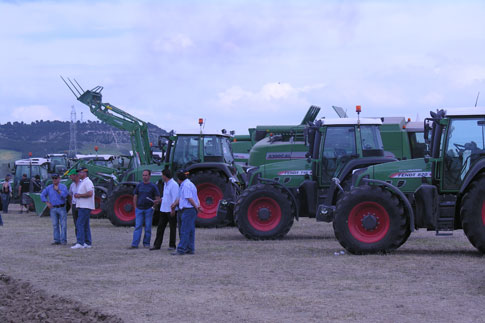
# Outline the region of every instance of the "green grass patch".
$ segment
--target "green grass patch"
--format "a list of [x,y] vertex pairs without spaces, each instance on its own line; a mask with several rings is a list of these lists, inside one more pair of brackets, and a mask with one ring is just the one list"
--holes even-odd
[[9,163],[9,162],[12,163],[16,160],[21,159],[22,154],[20,153],[22,152],[12,150],[0,149],[0,164]]

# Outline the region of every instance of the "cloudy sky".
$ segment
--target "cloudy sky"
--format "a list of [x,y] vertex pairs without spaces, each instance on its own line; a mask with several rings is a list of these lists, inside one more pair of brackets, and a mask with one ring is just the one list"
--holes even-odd
[[58,76],[74,77],[85,89],[100,85],[104,87],[102,99],[166,130],[198,131],[198,117],[206,118],[206,131],[235,130],[239,134],[247,133],[247,127],[268,124],[298,124],[310,105],[322,106],[321,116],[336,117],[331,105],[343,106],[351,116],[357,104],[362,106],[364,116],[387,116],[426,117],[430,109],[445,107],[474,106],[478,91],[483,95],[478,105],[485,105],[485,1],[293,1],[276,0],[232,1],[167,1],[0,1],[0,121],[70,120],[71,105],[86,119],[96,120],[85,106],[77,101]]

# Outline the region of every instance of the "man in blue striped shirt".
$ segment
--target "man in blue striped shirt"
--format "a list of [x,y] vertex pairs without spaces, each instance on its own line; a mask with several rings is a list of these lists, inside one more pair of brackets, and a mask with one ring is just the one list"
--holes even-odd
[[66,244],[67,242],[67,223],[66,200],[68,193],[67,187],[63,184],[60,183],[60,179],[57,174],[53,174],[52,179],[53,183],[48,186],[42,191],[41,196],[42,201],[45,202],[50,210],[50,215],[53,227],[53,236],[54,240],[53,245]]
[[173,203],[171,207],[174,210],[177,204],[181,213],[180,240],[176,252],[172,253],[172,255],[194,254],[195,250],[195,222],[198,211],[202,211],[197,194],[197,190],[195,186],[187,177],[189,173],[183,170],[178,170],[177,175],[178,181],[180,185],[179,192],[179,199]]

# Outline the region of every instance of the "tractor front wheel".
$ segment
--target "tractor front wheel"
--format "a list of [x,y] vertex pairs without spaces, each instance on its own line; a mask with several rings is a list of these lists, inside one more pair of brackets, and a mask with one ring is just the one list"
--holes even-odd
[[462,226],[465,234],[473,246],[483,253],[485,253],[485,177],[480,177],[480,178],[472,182],[468,190],[465,194],[462,200],[460,214],[461,214]]
[[284,237],[289,232],[294,220],[295,207],[291,201],[291,197],[283,190],[275,186],[266,184],[257,184],[246,189],[239,197],[236,203],[234,212],[236,224],[242,234],[249,239],[258,240],[276,239]]
[[135,226],[135,206],[133,203],[133,188],[128,186],[118,186],[113,192],[109,198],[108,203],[108,217],[111,223],[116,226]]
[[365,254],[382,252],[384,253],[396,249],[405,242],[408,236],[409,229],[407,225],[408,222],[404,213],[403,208],[397,197],[381,187],[365,185],[344,193],[337,203],[333,225],[336,238],[345,249],[354,254]]

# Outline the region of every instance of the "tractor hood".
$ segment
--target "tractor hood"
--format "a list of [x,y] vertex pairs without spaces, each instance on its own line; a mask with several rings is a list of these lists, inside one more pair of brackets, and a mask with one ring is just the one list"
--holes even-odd
[[258,170],[261,176],[261,177],[276,181],[288,187],[298,187],[302,183],[304,179],[311,178],[312,173],[311,168],[311,163],[308,163],[306,159],[299,159],[297,160],[293,160],[278,162],[273,163],[260,166]]
[[406,193],[413,193],[416,188],[425,180],[430,182],[431,178],[431,162],[425,162],[424,158],[420,158],[418,159],[413,159],[386,163],[367,167],[367,168],[355,171],[353,177],[353,185],[358,186],[363,185],[362,179],[364,178],[381,180],[390,183]]

